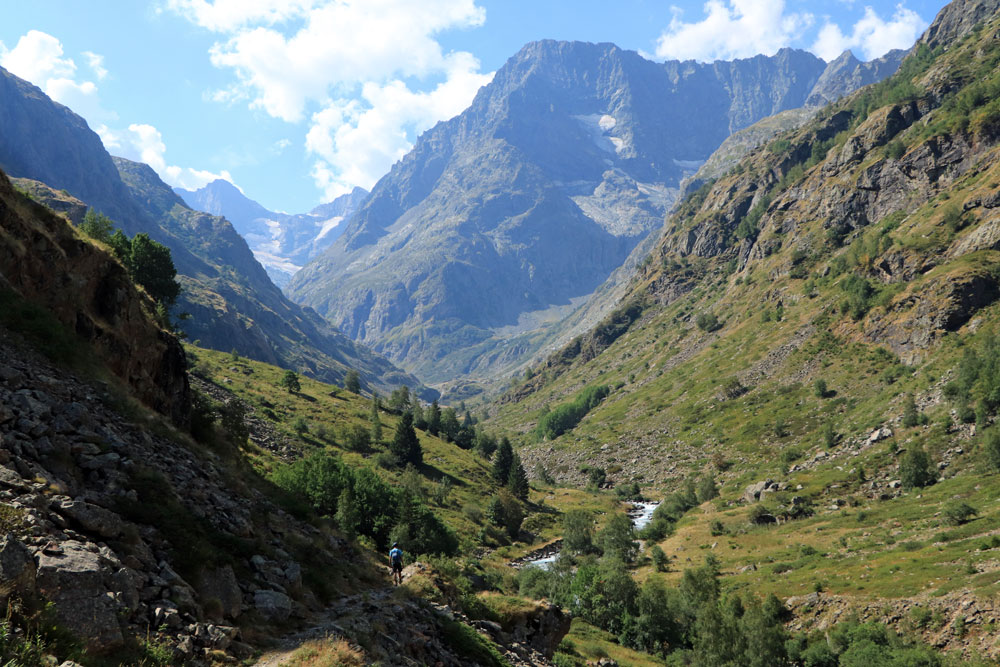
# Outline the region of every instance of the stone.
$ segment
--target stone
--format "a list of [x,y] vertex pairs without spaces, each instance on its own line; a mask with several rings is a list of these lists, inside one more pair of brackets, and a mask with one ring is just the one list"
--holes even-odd
[[34,592],[35,586],[36,569],[35,562],[28,548],[12,533],[0,539],[0,603],[5,604],[11,595],[23,596]]
[[291,613],[292,607],[291,599],[285,594],[279,591],[258,589],[254,593],[254,606],[264,617],[272,621],[276,621],[280,622],[288,619]]
[[66,628],[84,640],[88,649],[97,652],[108,651],[122,646],[124,639],[119,622],[119,614],[124,614],[126,610],[116,599],[116,594],[109,582],[112,574],[101,555],[90,551],[84,544],[74,541],[61,542],[61,553],[48,553],[44,550],[37,553],[38,563],[36,579],[38,591],[47,599],[54,603],[58,619]]
[[752,484],[747,487],[743,496],[743,500],[748,503],[753,503],[759,501],[763,492],[767,491],[774,482],[769,479],[768,480],[762,481]]
[[227,565],[211,571],[202,572],[197,589],[207,613],[213,613],[212,605],[208,602],[213,599],[218,601],[222,617],[233,619],[238,618],[242,610],[242,593],[235,574],[231,566]]
[[867,440],[868,445],[876,443],[889,438],[893,436],[893,431],[887,427],[881,427],[872,431]]
[[66,500],[59,503],[53,508],[58,512],[68,517],[88,532],[96,533],[104,537],[112,538],[120,536],[124,529],[124,521],[115,513],[95,505],[79,500]]

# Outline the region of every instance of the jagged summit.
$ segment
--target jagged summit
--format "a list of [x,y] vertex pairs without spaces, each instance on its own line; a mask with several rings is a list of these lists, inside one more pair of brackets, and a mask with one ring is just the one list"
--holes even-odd
[[319,310],[347,333],[434,381],[486,376],[517,364],[541,345],[541,335],[588,298],[618,268],[649,233],[660,228],[684,177],[693,173],[730,133],[778,112],[803,105],[827,66],[819,57],[797,49],[725,63],[654,62],[610,44],[545,40],[528,44],[505,63],[464,113],[429,130],[377,185],[335,244],[292,278],[287,288],[292,297]]

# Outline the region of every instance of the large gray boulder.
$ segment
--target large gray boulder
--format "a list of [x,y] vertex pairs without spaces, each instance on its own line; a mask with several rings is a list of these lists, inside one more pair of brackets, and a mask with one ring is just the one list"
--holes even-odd
[[95,652],[112,650],[121,646],[124,641],[119,619],[127,614],[127,601],[138,600],[137,590],[121,590],[132,585],[130,577],[117,576],[123,566],[101,553],[90,550],[82,543],[74,541],[61,542],[61,553],[39,552],[36,578],[38,591],[55,606],[57,616],[61,624],[84,641],[88,650]]
[[33,593],[35,588],[36,568],[32,555],[26,546],[14,534],[9,534],[0,539],[0,605],[5,605],[11,595],[23,595]]
[[222,617],[233,619],[238,618],[242,610],[242,593],[236,576],[231,566],[227,565],[210,571],[204,571],[201,575],[197,589],[206,612],[211,613],[215,612],[214,605],[209,601],[216,600]]

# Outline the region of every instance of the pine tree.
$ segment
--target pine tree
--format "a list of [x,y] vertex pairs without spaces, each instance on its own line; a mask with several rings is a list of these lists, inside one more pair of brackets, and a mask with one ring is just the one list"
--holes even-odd
[[427,430],[427,423],[424,409],[419,399],[414,397],[412,401],[412,412],[414,424],[414,427],[421,430]]
[[528,479],[520,458],[518,454],[514,452],[508,477],[507,488],[515,497],[521,500],[527,500],[529,491]]
[[500,485],[506,485],[508,482],[514,454],[510,441],[507,437],[503,437],[495,455],[493,464],[492,473],[494,480]]
[[354,394],[360,394],[361,388],[360,375],[358,371],[352,369],[347,372],[344,378],[344,388]]
[[290,370],[286,370],[279,384],[281,387],[286,388],[289,393],[298,393],[301,389],[301,387],[298,375],[295,371]]
[[418,465],[422,464],[422,449],[413,427],[413,417],[409,412],[404,414],[397,425],[393,441],[390,446],[391,453],[396,456],[399,461]]
[[441,424],[441,411],[437,400],[434,400],[431,405],[426,414],[427,430],[431,435],[437,436],[440,430]]

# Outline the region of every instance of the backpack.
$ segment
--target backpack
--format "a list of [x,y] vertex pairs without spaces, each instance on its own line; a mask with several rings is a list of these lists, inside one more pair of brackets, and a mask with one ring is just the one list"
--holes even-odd
[[391,550],[390,555],[390,561],[392,565],[397,565],[401,564],[402,554],[402,550],[396,549]]

